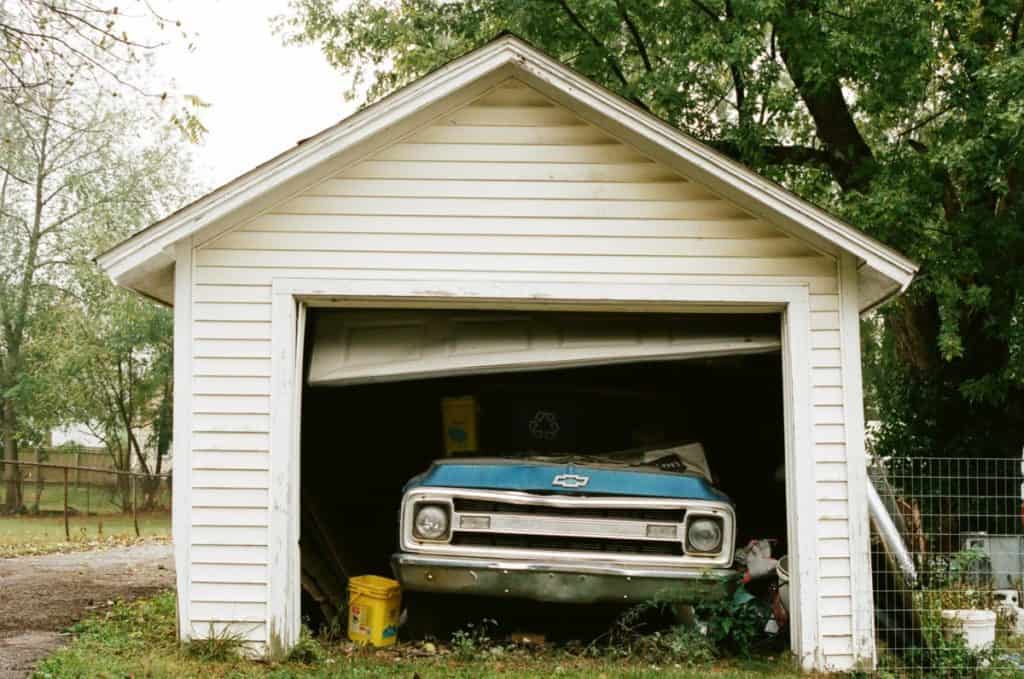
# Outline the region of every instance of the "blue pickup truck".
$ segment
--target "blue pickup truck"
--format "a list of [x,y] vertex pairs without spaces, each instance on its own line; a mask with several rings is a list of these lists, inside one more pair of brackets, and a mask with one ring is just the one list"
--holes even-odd
[[401,503],[399,549],[392,559],[393,570],[405,590],[515,597],[554,602],[627,602],[662,597],[689,604],[726,595],[734,578],[735,513],[731,499],[714,487],[700,443],[604,456],[521,456],[448,458],[435,461],[428,470],[407,482]]

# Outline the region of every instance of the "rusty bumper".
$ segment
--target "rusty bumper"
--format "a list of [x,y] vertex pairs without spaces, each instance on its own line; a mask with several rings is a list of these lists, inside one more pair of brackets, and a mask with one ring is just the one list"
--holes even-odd
[[525,598],[539,601],[571,603],[624,602],[657,599],[682,603],[693,603],[723,598],[733,591],[739,574],[729,569],[704,569],[648,568],[607,563],[566,563],[456,557],[399,553],[392,557],[392,569],[405,590]]

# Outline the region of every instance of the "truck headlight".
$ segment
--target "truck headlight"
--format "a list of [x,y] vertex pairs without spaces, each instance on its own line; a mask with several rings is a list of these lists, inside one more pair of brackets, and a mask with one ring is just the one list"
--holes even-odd
[[447,536],[449,527],[449,513],[445,507],[434,504],[426,504],[418,506],[413,521],[413,532],[416,537],[429,540],[441,540]]
[[722,524],[718,518],[701,517],[690,522],[687,529],[687,544],[693,552],[712,553],[719,551],[722,543]]

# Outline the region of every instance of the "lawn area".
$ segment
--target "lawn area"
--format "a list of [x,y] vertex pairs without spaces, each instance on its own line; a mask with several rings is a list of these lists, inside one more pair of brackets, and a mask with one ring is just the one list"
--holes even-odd
[[[69,517],[71,541],[66,541],[63,515],[46,515],[40,516],[28,515],[0,516],[0,557],[87,548],[109,541],[118,542],[136,538],[132,515],[117,514],[92,516],[76,515]],[[140,533],[142,538],[161,538],[170,536],[171,522],[169,512],[140,513],[138,517]]]
[[454,648],[438,644],[430,654],[422,644],[409,644],[382,651],[356,648],[347,642],[325,642],[306,639],[299,647],[296,660],[272,664],[234,658],[239,642],[224,637],[217,644],[201,643],[183,647],[175,641],[175,601],[169,592],[148,600],[115,605],[109,612],[75,625],[73,642],[41,663],[35,676],[39,678],[78,677],[252,677],[282,679],[294,677],[372,677],[469,678],[491,677],[642,678],[651,677],[745,679],[767,676],[780,677],[799,677],[788,657],[759,660],[710,660],[692,664],[685,660],[685,652],[676,658],[621,657],[608,651],[589,652],[560,649],[519,649],[508,645],[476,644]]
[[[80,514],[120,514],[124,512],[115,499],[115,489],[107,485],[100,485],[83,483],[78,485],[71,481],[68,490],[68,506]],[[64,494],[63,483],[48,481],[39,495],[39,510],[43,512],[63,512]],[[24,501],[27,506],[34,507],[36,500],[36,488],[33,482],[26,481],[23,488]],[[157,496],[157,505],[170,507],[169,491],[165,487]],[[141,506],[143,498],[141,488],[136,496]]]

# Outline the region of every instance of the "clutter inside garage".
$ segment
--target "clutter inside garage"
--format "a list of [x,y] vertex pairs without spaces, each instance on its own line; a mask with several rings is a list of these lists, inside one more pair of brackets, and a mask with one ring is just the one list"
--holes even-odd
[[[308,376],[324,331],[317,324],[337,324],[347,311],[317,310],[308,319],[301,429],[301,548],[304,619],[316,625],[343,619],[350,577],[369,575],[392,577],[391,557],[399,549],[399,511],[406,484],[438,460],[467,457],[519,459],[532,456],[605,457],[632,451],[663,451],[700,443],[712,485],[730,498],[735,506],[736,568],[750,581],[746,588],[769,604],[779,601],[776,557],[786,554],[786,507],[781,356],[777,347],[753,351],[702,352],[691,357],[609,356],[560,367],[558,363],[523,367],[502,365],[454,374],[363,376],[346,384],[323,386],[311,384]],[[445,626],[485,617],[551,635],[587,635],[623,606],[546,603],[546,614],[538,617],[536,603],[459,595],[431,595],[405,592],[404,636],[445,633]],[[671,323],[721,337],[723,326],[737,336],[778,337],[780,317],[770,314],[676,316]],[[445,597],[446,606],[432,606],[431,620],[417,619],[416,601]],[[665,315],[631,314],[629,324],[642,328],[646,318]],[[391,353],[391,368],[409,357]],[[375,312],[359,311],[362,319]],[[769,576],[761,586],[757,576]]]

